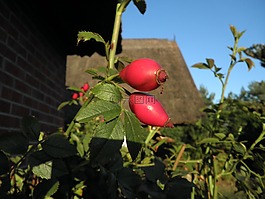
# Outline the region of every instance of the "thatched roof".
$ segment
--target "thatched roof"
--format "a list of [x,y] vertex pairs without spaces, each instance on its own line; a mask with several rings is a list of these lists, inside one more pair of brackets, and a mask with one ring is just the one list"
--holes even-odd
[[[160,88],[150,92],[152,94],[162,103],[172,120],[174,124],[192,123],[196,121],[201,115],[200,109],[204,106],[203,101],[195,85],[179,48],[175,41],[171,41],[163,39],[122,39],[122,53],[116,56],[127,57],[134,59],[142,58],[144,57],[154,59],[167,71],[169,78],[164,85],[164,89],[162,94],[160,94],[161,90]],[[105,58],[95,53],[92,57],[84,56],[85,57],[76,56],[67,56],[66,86],[76,86],[80,87],[83,83],[87,81],[93,86],[96,82],[91,80],[90,75],[83,72],[89,67],[93,68],[99,66],[106,66],[107,63]]]

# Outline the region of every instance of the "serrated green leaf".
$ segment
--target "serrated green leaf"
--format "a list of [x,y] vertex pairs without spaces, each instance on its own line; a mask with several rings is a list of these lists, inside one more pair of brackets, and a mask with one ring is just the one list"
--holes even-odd
[[147,134],[144,130],[139,121],[136,117],[131,111],[127,110],[123,110],[124,114],[124,126],[126,139],[126,143],[130,154],[132,159],[135,160],[138,155],[145,140],[147,136]]
[[219,139],[217,138],[205,138],[203,139],[196,144],[204,144],[211,143],[215,143],[219,142]]
[[118,116],[121,112],[121,107],[116,103],[104,100],[96,100],[98,101],[93,101],[87,105],[88,106],[84,108],[77,117],[76,120],[81,123],[87,122],[88,121],[98,116],[103,116],[106,122],[111,120]]
[[100,123],[95,130],[95,135],[94,133],[93,137],[109,139],[116,140],[123,140],[124,138],[124,131],[122,123],[120,119],[121,118],[116,118],[116,119],[110,122],[106,123]]
[[206,61],[208,65],[209,68],[212,68],[215,64],[214,59],[208,58],[207,57]]
[[146,139],[147,135],[140,123],[138,119],[131,111],[127,110],[123,110],[124,114],[124,129],[125,127],[126,140],[129,141],[133,142],[144,143],[145,139]]
[[191,66],[192,68],[205,69],[210,69],[210,68],[207,64],[203,63],[198,63],[196,64],[195,64]]
[[97,84],[93,89],[92,87],[91,91],[94,95],[100,99],[108,101],[118,102],[122,99],[122,95],[120,91],[115,85],[107,83],[103,83],[101,84]]
[[143,14],[146,12],[146,4],[145,0],[133,0],[134,5],[135,5],[142,15]]
[[35,175],[44,179],[51,179],[52,173],[52,161],[48,161],[48,162],[43,163],[37,166],[34,166],[32,169],[32,171]]
[[124,131],[122,123],[119,117],[115,119],[110,122],[106,123],[100,123],[95,130],[95,133],[89,145],[90,153],[90,159],[95,162],[99,163],[104,164],[113,159],[114,159],[119,152],[123,142],[124,136]]
[[39,183],[34,190],[33,193],[34,198],[44,198],[52,196],[54,194],[55,194],[59,187],[59,181],[58,181],[55,179],[51,179],[47,180],[44,180]]
[[63,158],[72,156],[76,154],[76,150],[74,145],[70,144],[70,143],[66,138],[66,137],[61,134],[57,133],[55,133],[51,135],[42,143],[43,151],[45,152],[49,155],[55,158]]
[[105,45],[106,43],[102,36],[97,33],[86,31],[80,31],[78,34],[77,41],[77,45],[81,40],[85,41],[83,42],[93,39],[98,42],[100,42],[104,44]]

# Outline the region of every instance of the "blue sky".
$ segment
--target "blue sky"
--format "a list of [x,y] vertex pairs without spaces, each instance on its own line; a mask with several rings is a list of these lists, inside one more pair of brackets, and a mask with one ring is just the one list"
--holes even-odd
[[[265,0],[187,0],[183,1],[171,0],[146,0],[147,10],[143,16],[131,2],[122,16],[122,36],[124,39],[129,38],[158,38],[171,40],[175,39],[180,49],[189,69],[195,83],[198,89],[202,85],[206,87],[210,93],[213,92],[216,94],[215,101],[219,101],[221,94],[221,83],[210,71],[191,68],[192,65],[199,62],[205,62],[205,58],[213,58],[217,66],[222,68],[221,72],[226,75],[230,60],[230,51],[227,46],[233,46],[233,37],[228,26],[233,25],[240,31],[246,31],[239,42],[239,46],[248,47],[258,43],[265,44]],[[246,89],[250,82],[265,80],[265,68],[261,67],[259,60],[253,59],[255,67],[249,72],[245,63],[238,64],[233,70],[230,77],[226,91],[226,96],[230,91],[238,95],[242,87]]]

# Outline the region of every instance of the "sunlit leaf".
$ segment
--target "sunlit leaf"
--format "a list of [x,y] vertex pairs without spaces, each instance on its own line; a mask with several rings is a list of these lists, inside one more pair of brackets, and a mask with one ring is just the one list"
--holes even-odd
[[141,148],[141,147],[145,140],[147,136],[147,134],[144,130],[139,121],[136,117],[132,112],[128,110],[124,110],[124,126],[126,138],[126,141],[129,152],[133,160],[134,159],[137,157],[137,156]]
[[121,107],[116,103],[104,100],[98,100],[96,101],[92,101],[88,106],[83,109],[77,117],[76,120],[81,123],[87,122],[88,121],[98,116],[103,116],[105,121],[109,121],[115,118],[119,115],[121,111]]
[[32,169],[32,171],[35,175],[44,179],[51,179],[52,173],[52,161],[48,161],[48,162],[43,163],[37,166],[34,166]]
[[215,59],[207,58],[206,61],[208,65],[209,68],[211,68],[215,65],[214,60]]
[[100,123],[95,130],[95,134],[94,134],[89,146],[90,152],[90,157],[92,161],[104,164],[105,163],[112,160],[113,159],[115,159],[116,155],[119,154],[119,151],[123,142],[124,136],[124,132],[122,123],[120,119],[121,118],[116,118],[116,119],[110,122],[106,123]]
[[91,91],[94,95],[100,99],[109,101],[118,102],[122,99],[122,96],[120,91],[117,87],[112,84],[108,83],[100,83],[102,84],[97,84],[93,89],[92,87]]
[[238,39],[240,39],[242,35],[247,31],[245,30],[241,32],[238,32],[237,35]]
[[193,65],[190,67],[201,69],[210,69],[210,68],[207,64],[203,63],[198,63]]
[[236,26],[230,25],[230,30],[232,33],[235,39],[237,36],[237,31],[235,27]]
[[93,39],[98,42],[100,42],[106,44],[106,43],[103,38],[102,36],[97,33],[86,31],[80,31],[78,34],[77,41],[77,45],[81,40],[85,41],[83,42]]
[[237,49],[237,53],[241,52],[246,50],[246,48],[244,47],[240,47]]
[[255,66],[254,62],[250,59],[248,58],[247,58],[244,60],[247,65],[249,71],[250,70],[251,70],[253,66]]

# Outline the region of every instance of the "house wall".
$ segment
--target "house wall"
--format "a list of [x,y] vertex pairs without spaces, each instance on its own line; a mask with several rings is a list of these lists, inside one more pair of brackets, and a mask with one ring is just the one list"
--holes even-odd
[[65,100],[65,76],[66,56],[55,49],[51,42],[46,39],[42,33],[38,31],[32,22],[20,8],[16,6],[15,1],[9,0],[10,1],[0,0],[0,134],[8,132],[19,131],[20,121],[23,116],[32,115],[36,117],[40,122],[43,131],[52,131],[64,125],[64,113],[57,110],[58,105]]

